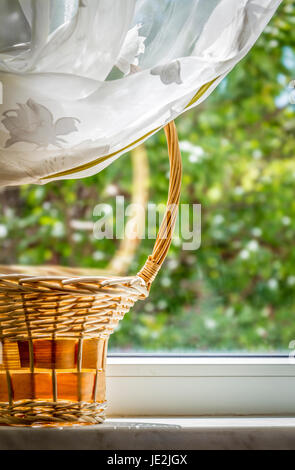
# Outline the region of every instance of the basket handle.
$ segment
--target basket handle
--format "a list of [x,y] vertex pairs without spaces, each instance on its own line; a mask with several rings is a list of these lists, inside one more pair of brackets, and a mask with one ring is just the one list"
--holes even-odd
[[173,120],[164,127],[167,142],[170,166],[170,172],[168,196],[165,213],[158,233],[152,253],[148,258],[141,270],[136,274],[146,282],[148,289],[150,287],[165,259],[171,243],[177,215],[179,203],[181,186],[182,166],[181,158],[176,127]]

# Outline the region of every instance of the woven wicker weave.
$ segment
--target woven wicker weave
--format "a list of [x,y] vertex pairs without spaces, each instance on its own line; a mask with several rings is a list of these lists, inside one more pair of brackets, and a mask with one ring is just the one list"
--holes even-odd
[[39,272],[37,267],[30,275],[21,273],[0,275],[0,339],[1,343],[0,368],[0,424],[17,425],[78,423],[85,424],[103,422],[106,402],[105,397],[105,367],[108,338],[118,323],[134,304],[137,300],[147,298],[150,287],[165,258],[170,245],[179,202],[181,178],[181,161],[175,124],[170,122],[165,128],[170,162],[170,176],[169,191],[166,211],[151,255],[137,275],[129,277],[95,276],[87,276],[69,275],[65,268],[55,269],[54,275],[44,275],[44,267]]

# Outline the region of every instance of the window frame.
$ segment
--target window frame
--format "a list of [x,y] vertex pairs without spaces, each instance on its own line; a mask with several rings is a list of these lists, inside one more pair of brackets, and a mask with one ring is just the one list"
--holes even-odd
[[223,356],[194,356],[182,355],[176,356],[152,355],[115,355],[110,354],[107,363],[107,382],[108,416],[224,416],[257,416],[261,415],[278,416],[295,416],[295,401],[294,397],[295,385],[295,358],[282,354],[267,356],[252,355],[237,356],[233,355]]

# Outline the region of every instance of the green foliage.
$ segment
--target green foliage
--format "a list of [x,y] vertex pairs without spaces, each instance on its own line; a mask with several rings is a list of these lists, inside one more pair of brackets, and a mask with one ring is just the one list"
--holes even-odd
[[[113,349],[208,351],[240,350],[255,351],[286,350],[290,341],[295,338],[295,202],[294,198],[295,176],[295,121],[294,106],[289,103],[289,82],[295,78],[295,14],[294,1],[285,0],[254,48],[204,103],[177,120],[180,141],[192,143],[196,152],[183,152],[184,169],[182,202],[202,204],[202,245],[196,252],[182,250],[177,239],[173,242],[168,258],[151,291],[150,298],[137,304],[120,325],[110,342]],[[43,187],[29,186],[7,189],[0,194],[1,214],[0,218],[1,264],[38,264],[47,263],[73,265],[87,267],[104,267],[114,252],[118,242],[110,240],[95,240],[88,231],[71,229],[69,222],[73,219],[93,221],[93,207],[100,202],[114,203],[114,197],[107,194],[107,188],[115,184],[119,194],[129,197],[132,183],[130,158],[126,154],[103,172],[91,178],[51,183]],[[165,203],[168,183],[167,173],[169,168],[164,134],[160,132],[146,142],[152,172],[150,178],[150,200],[157,203]],[[153,241],[144,239],[130,268],[130,273],[136,272],[151,250]]]

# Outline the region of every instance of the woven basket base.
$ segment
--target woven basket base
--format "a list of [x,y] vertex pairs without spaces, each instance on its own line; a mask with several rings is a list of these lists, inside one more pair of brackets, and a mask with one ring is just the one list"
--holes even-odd
[[92,403],[63,401],[53,402],[26,400],[23,400],[13,403],[12,407],[7,404],[0,403],[0,425],[16,425],[29,426],[33,425],[54,426],[70,425],[77,424],[81,425],[94,424],[99,424],[103,422],[105,418],[105,414],[106,402],[102,403]]

